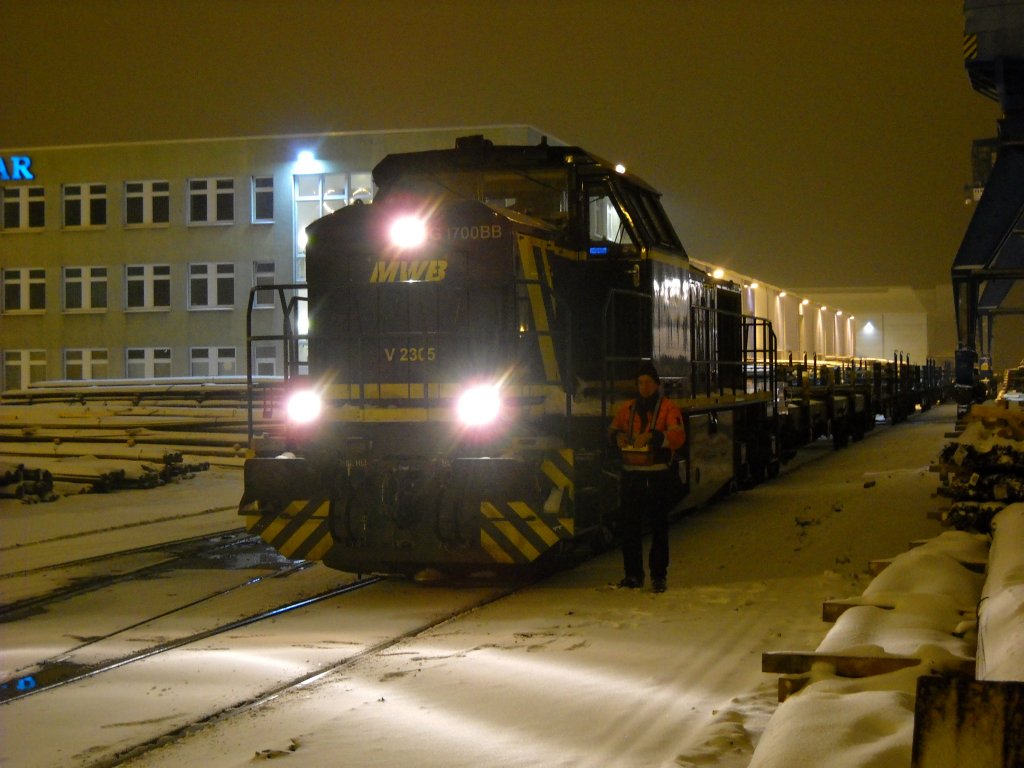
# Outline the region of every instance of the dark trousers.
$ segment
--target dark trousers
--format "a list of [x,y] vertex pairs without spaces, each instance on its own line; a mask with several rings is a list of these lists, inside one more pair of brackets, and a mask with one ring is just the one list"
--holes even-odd
[[645,518],[650,521],[652,539],[649,557],[649,569],[652,580],[666,579],[669,560],[668,525],[668,513],[672,501],[673,475],[671,470],[659,471],[623,471],[620,486],[620,501],[622,550],[625,576],[643,580],[644,574],[642,544]]

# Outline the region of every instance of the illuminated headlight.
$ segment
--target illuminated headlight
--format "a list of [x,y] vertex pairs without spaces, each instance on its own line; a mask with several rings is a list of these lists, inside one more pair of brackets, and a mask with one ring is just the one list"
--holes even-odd
[[289,422],[297,424],[308,424],[314,421],[319,417],[322,407],[321,397],[313,390],[300,390],[291,394],[286,403],[286,411]]
[[415,216],[404,216],[395,220],[392,224],[389,232],[392,243],[400,248],[416,248],[425,242],[427,233],[425,221]]
[[476,427],[485,426],[495,421],[501,410],[501,400],[498,387],[494,385],[478,385],[466,390],[458,399],[456,408],[459,421],[467,426]]

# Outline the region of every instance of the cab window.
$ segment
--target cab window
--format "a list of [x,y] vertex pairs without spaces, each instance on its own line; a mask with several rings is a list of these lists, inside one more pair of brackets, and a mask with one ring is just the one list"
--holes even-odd
[[607,186],[602,184],[590,186],[587,192],[588,201],[587,212],[588,254],[593,257],[602,257],[629,253],[636,254],[637,248],[629,224],[612,197]]

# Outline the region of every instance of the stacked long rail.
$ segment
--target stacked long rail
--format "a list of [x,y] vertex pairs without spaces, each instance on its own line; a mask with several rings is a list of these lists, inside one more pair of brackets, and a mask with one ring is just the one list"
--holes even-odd
[[[246,387],[236,382],[172,381],[164,385],[146,382],[59,383],[6,393],[0,397],[0,495],[33,502],[54,498],[54,484],[70,493],[78,489],[105,491],[123,488],[147,488],[217,465],[240,468],[248,448]],[[258,426],[271,432],[275,427],[272,404],[260,414]]]

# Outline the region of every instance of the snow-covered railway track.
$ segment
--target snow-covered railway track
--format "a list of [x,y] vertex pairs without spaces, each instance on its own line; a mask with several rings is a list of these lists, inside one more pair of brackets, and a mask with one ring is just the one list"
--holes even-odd
[[[258,538],[246,533],[244,528],[240,527],[235,530],[196,536],[56,563],[52,563],[0,574],[0,623],[14,620],[30,611],[38,610],[53,602],[102,588],[117,582],[159,573],[172,567],[180,560],[212,555],[217,552],[246,543],[257,542]],[[50,588],[40,594],[11,599],[18,589],[11,586],[16,580],[33,578],[44,576]],[[67,583],[53,585],[53,579]],[[150,555],[158,558],[154,563]]]
[[[428,589],[402,580],[359,579],[315,564],[282,578],[270,576],[256,584],[159,617],[161,603],[187,587],[183,580],[147,579],[114,585],[104,600],[97,599],[105,590],[66,600],[59,608],[79,605],[74,616],[95,618],[103,609],[124,614],[109,619],[124,630],[70,652],[46,654],[56,677],[48,682],[39,674],[21,684],[34,689],[0,697],[0,718],[6,731],[22,734],[0,751],[4,759],[20,766],[118,766],[293,691],[342,674],[352,663],[385,656],[398,643],[511,593],[516,586],[434,587]],[[5,636],[5,667],[27,652],[38,655],[38,647],[65,641],[70,615],[59,616],[10,642],[11,630],[47,616],[43,614],[0,626]],[[193,595],[216,574],[197,572],[191,578]],[[59,743],[37,726],[42,722],[62,724]],[[41,671],[28,664],[21,665],[21,679]],[[82,634],[99,632],[98,627],[73,627]],[[136,594],[129,590],[149,584],[148,592]],[[91,638],[73,637],[79,644]],[[17,687],[19,677],[7,683]]]
[[[109,552],[101,555],[9,573],[0,578],[0,593],[7,604],[0,607],[0,623],[3,627],[5,652],[0,670],[0,704],[224,632],[306,604],[329,591],[320,581],[270,590],[263,584],[273,577],[280,580],[311,568],[312,562],[286,560],[258,538],[238,529]],[[131,638],[139,630],[153,633],[156,639]]]
[[312,563],[298,562],[266,576],[254,577],[246,582],[219,590],[156,616],[149,617],[99,637],[93,637],[58,656],[36,662],[30,671],[0,683],[0,705],[25,697],[108,672],[136,662],[282,615],[289,612],[363,588],[380,580],[375,577],[360,579],[337,588],[275,606],[251,615],[131,652],[121,656],[91,663],[80,663],[73,660],[83,651],[90,647],[113,639],[142,625],[165,619],[180,611],[185,611],[244,587],[253,585],[269,577],[289,575],[309,567]]
[[[327,681],[349,667],[377,656],[383,656],[390,649],[444,623],[451,621],[508,596],[517,591],[522,586],[507,585],[482,598],[462,607],[455,612],[433,616],[428,620],[345,657],[332,664],[285,681],[246,700],[234,703],[193,722],[188,723],[103,759],[85,764],[85,768],[114,768],[131,763],[142,756],[173,744],[203,730],[255,709],[264,704],[322,680]],[[256,754],[254,760],[269,759],[283,755],[269,751]],[[367,584],[356,582],[351,587],[364,586],[380,580],[376,578],[366,579]]]

